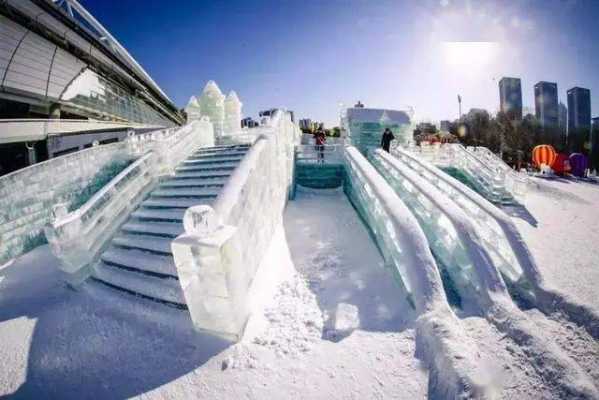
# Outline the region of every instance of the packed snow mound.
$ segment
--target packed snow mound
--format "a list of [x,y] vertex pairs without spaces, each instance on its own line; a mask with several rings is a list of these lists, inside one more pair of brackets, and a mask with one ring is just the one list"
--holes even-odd
[[253,343],[271,348],[279,356],[286,356],[297,357],[311,350],[315,343],[321,339],[323,327],[323,319],[314,294],[308,288],[305,281],[296,274],[288,281],[283,282],[278,288],[274,298],[274,305],[266,309],[264,313],[269,325],[265,333],[253,339]]

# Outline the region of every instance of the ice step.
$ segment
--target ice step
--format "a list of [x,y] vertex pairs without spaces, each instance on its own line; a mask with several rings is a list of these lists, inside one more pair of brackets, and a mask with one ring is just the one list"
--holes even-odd
[[161,256],[139,250],[129,249],[124,249],[116,247],[112,247],[102,254],[101,258],[102,262],[116,268],[120,268],[134,272],[140,273],[163,278],[168,277],[178,278],[173,256]]
[[196,197],[200,198],[205,197],[215,197],[220,193],[221,188],[202,188],[187,187],[183,188],[160,188],[155,190],[151,192],[150,196],[153,198],[160,197]]
[[194,165],[215,164],[220,164],[228,162],[240,162],[243,156],[237,156],[233,157],[229,156],[218,156],[220,157],[204,158],[203,157],[197,158],[189,158],[183,161],[183,165],[190,165],[190,164]]
[[145,221],[143,222],[128,222],[121,227],[121,230],[127,233],[138,234],[144,234],[174,238],[180,235],[184,230],[183,225],[179,222],[155,222]]
[[176,198],[151,198],[142,202],[141,206],[145,208],[164,209],[174,208],[185,209],[197,205],[201,205],[205,204],[210,205],[213,203],[214,198]]
[[112,244],[116,246],[132,249],[137,249],[159,254],[166,255],[172,254],[171,247],[172,238],[147,235],[135,235],[122,233],[112,239]]
[[181,165],[175,168],[177,173],[181,172],[196,171],[219,171],[221,172],[234,170],[239,163],[237,162],[223,162],[225,163],[211,164],[203,164],[195,165],[197,164]]
[[162,188],[173,187],[222,187],[226,182],[228,178],[205,178],[203,179],[169,179],[162,182],[158,185]]
[[252,146],[249,144],[241,144],[239,145],[227,145],[217,146],[207,147],[201,148],[195,152],[195,154],[199,154],[208,152],[223,151],[238,150],[242,150],[246,151]]
[[245,155],[247,153],[247,149],[234,149],[230,150],[227,150],[210,152],[196,153],[190,156],[189,158],[196,159],[201,158],[206,159],[210,159],[214,157],[221,157],[226,156],[233,157],[237,157]]
[[132,213],[130,217],[136,218],[141,220],[160,221],[182,221],[186,209],[152,209],[140,208]]
[[178,180],[197,179],[211,179],[222,178],[227,179],[230,175],[230,170],[224,170],[222,171],[190,172],[178,172],[173,176],[170,177],[170,179]]
[[130,272],[110,266],[101,262],[95,266],[93,276],[95,279],[111,287],[131,294],[136,295],[155,301],[165,303],[180,308],[187,308],[183,293],[178,280],[171,278],[162,278],[152,277],[138,273]]

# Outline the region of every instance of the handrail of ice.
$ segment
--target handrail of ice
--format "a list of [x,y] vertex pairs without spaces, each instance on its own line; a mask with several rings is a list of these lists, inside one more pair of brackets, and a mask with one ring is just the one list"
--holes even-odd
[[503,257],[512,263],[512,268],[517,268],[522,271],[523,279],[518,279],[516,275],[512,275],[507,271],[500,268],[505,277],[526,295],[529,283],[533,292],[537,305],[546,312],[562,311],[574,321],[586,327],[593,337],[599,338],[599,316],[587,307],[575,304],[570,300],[547,287],[532,254],[514,223],[506,213],[465,185],[441,171],[433,165],[400,148],[396,148],[393,152],[394,156],[399,158],[405,162],[415,171],[445,193],[460,206],[482,233],[482,238],[490,245],[494,245],[503,253]]
[[192,207],[187,210],[184,217],[185,232],[174,240],[171,245],[179,279],[192,321],[196,329],[237,341],[242,337],[249,314],[247,295],[253,279],[277,226],[282,225],[282,216],[289,192],[293,173],[293,148],[299,138],[299,128],[292,122],[288,113],[278,111],[268,125],[256,128],[259,135],[220,193],[213,207],[205,205]]
[[202,119],[180,129],[139,137],[133,136],[128,139],[129,152],[133,155],[142,155],[137,160],[122,171],[80,207],[72,212],[67,212],[67,204],[55,204],[53,219],[44,229],[52,251],[61,261],[60,267],[65,274],[66,281],[75,286],[85,280],[91,273],[91,268],[105,246],[120,226],[153,186],[159,176],[171,173],[176,165],[199,147],[213,144],[214,138],[211,124]]
[[413,215],[387,182],[355,147],[351,146],[345,149],[344,156],[348,179],[347,186],[348,195],[370,228],[387,264],[393,268],[401,286],[407,290],[418,314],[417,352],[429,366],[431,375],[429,393],[440,398],[459,398],[463,397],[486,398],[487,387],[477,379],[479,366],[473,355],[476,351],[476,346],[465,333],[459,321],[448,304],[439,272],[424,233]]
[[52,251],[60,260],[60,268],[66,275],[67,281],[73,285],[77,285],[88,277],[90,273],[90,268],[105,243],[114,233],[136,205],[135,199],[143,195],[152,181],[151,169],[155,154],[149,152],[129,166],[115,177],[111,182],[94,195],[82,207],[68,214],[66,204],[58,204],[54,209],[54,220],[45,227],[45,233]]

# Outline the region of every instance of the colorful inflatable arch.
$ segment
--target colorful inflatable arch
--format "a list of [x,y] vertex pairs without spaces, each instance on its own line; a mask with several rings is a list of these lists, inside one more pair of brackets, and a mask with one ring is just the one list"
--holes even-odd
[[588,158],[584,154],[578,153],[572,153],[569,158],[571,170],[572,175],[579,177],[583,177],[588,166]]
[[557,154],[554,148],[550,145],[539,145],[534,147],[532,151],[532,159],[536,167],[540,167],[543,163],[548,166],[552,166],[557,158]]

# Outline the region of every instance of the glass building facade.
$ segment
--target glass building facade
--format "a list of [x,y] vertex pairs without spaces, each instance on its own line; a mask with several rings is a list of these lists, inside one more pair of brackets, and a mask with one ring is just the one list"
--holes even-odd
[[86,69],[70,83],[60,97],[60,103],[72,107],[97,118],[101,118],[152,125],[169,126],[174,125],[173,121],[166,118],[139,98],[132,95],[130,91],[113,82],[99,75],[90,69]]

